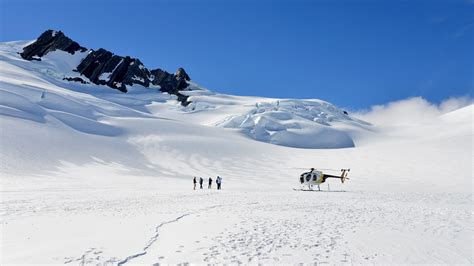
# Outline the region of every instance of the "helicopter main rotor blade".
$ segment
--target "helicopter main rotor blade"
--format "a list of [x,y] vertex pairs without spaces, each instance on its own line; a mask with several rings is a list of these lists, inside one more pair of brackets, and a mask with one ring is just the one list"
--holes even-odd
[[[316,170],[331,171],[340,171],[340,169],[336,169],[320,168],[312,167],[313,168]],[[290,167],[291,168],[287,168],[287,169],[291,169],[306,170],[311,169],[311,167]]]

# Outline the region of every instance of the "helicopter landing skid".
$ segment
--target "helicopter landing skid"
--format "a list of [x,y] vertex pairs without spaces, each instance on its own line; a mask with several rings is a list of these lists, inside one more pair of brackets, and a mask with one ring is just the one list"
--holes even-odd
[[331,190],[330,191],[326,190],[317,190],[305,189],[301,189],[293,188],[294,191],[299,191],[314,192],[345,192],[347,191],[339,190],[335,191]]
[[315,189],[317,190],[311,189],[305,189],[297,188],[293,188],[293,190],[298,191],[311,191],[318,192],[322,192],[322,190]]

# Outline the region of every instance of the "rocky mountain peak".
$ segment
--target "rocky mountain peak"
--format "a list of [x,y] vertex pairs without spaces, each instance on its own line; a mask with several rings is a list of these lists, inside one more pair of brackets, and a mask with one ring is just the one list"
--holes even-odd
[[47,30],[39,36],[37,40],[33,43],[25,47],[20,55],[27,60],[40,60],[41,57],[49,52],[56,50],[61,50],[73,54],[78,51],[84,52],[88,49],[81,46],[76,42],[65,36],[62,31]]
[[[150,87],[150,85],[160,86],[160,91],[176,95],[181,103],[185,106],[189,104],[188,97],[179,92],[185,89],[190,85],[186,82],[191,80],[189,76],[183,68],[179,68],[174,75],[161,69],[157,69],[149,71],[139,59],[126,56],[122,56],[116,55],[105,49],[101,48],[97,50],[91,49],[74,70],[80,73],[84,77],[94,84],[103,85],[119,90],[125,93],[127,92],[127,85],[132,86],[136,84],[146,87]],[[41,57],[52,51],[61,50],[73,54],[78,51],[83,52],[88,50],[66,36],[60,31],[47,30],[39,36],[37,40],[24,48],[20,55],[27,60],[41,60]],[[80,78],[65,78],[63,80],[85,82]]]
[[175,77],[176,75],[177,79],[183,79],[187,81],[190,81],[191,80],[189,76],[183,68],[178,68],[176,72],[175,73]]

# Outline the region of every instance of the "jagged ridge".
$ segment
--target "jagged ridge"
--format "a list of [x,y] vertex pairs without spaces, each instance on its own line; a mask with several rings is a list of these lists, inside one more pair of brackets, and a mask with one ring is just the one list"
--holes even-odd
[[[124,56],[115,55],[109,51],[101,48],[97,50],[90,49],[88,54],[75,69],[75,70],[95,84],[108,86],[126,93],[127,89],[126,85],[133,86],[131,85],[138,84],[148,88],[150,84],[160,86],[160,91],[176,95],[181,103],[185,106],[189,105],[188,97],[178,92],[185,89],[189,86],[187,82],[191,80],[189,76],[183,68],[179,68],[174,75],[161,69],[148,70],[139,59]],[[73,54],[78,51],[83,52],[87,51],[87,48],[81,46],[66,36],[60,31],[47,30],[39,36],[37,40],[31,44],[25,47],[20,55],[27,60],[41,60],[41,57],[52,51],[61,50]],[[66,78],[64,80],[85,82],[79,78]]]
[[49,52],[56,50],[62,50],[73,54],[78,51],[84,52],[88,49],[81,46],[76,42],[72,40],[66,36],[60,31],[47,30],[42,34],[39,37],[35,42],[25,47],[20,55],[27,60],[41,60],[40,57],[41,57]]

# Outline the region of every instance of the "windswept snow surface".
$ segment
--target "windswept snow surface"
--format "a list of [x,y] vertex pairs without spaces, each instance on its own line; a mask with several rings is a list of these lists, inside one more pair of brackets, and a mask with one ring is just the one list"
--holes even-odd
[[[187,93],[193,103],[185,108],[179,105],[173,96],[161,93],[155,88],[132,87],[127,95],[103,86],[62,81],[63,77],[79,76],[73,69],[84,54],[69,55],[54,51],[39,61],[27,62],[17,55],[26,42],[0,44],[0,134],[1,216],[0,265],[21,264],[114,265],[167,263],[253,263],[273,264],[316,263],[347,264],[397,263],[410,264],[473,264],[473,188],[472,177],[473,105],[439,115],[432,119],[410,124],[370,124],[346,114],[335,106],[320,100],[269,99],[216,94],[193,84]],[[339,168],[351,168],[348,182],[341,184],[336,178],[321,186],[326,192],[297,191],[299,174],[311,167],[322,168],[324,172],[337,174]],[[223,190],[207,189],[207,177],[223,176]],[[204,189],[192,190],[192,176],[204,176]]]

